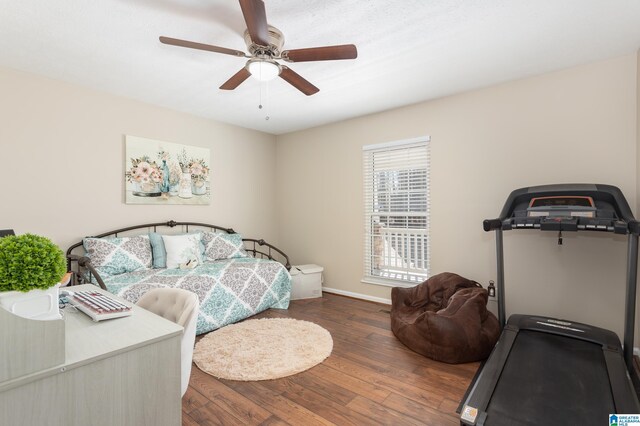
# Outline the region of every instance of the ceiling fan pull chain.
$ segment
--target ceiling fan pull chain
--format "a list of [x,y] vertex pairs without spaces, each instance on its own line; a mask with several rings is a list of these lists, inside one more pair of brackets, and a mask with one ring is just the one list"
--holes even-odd
[[[268,100],[269,98],[269,81],[265,81],[264,83],[266,88],[265,92],[265,100]],[[268,114],[266,114],[266,107],[265,110],[265,119],[267,122],[270,118]]]
[[[269,90],[268,81],[262,81],[260,85],[259,98],[259,102],[258,109],[261,109],[260,110],[264,109],[266,114],[266,105],[263,105],[262,99],[263,93],[263,88],[265,88],[266,86],[265,93],[265,103],[268,98]],[[265,115],[265,120],[269,121],[270,117],[267,115]]]

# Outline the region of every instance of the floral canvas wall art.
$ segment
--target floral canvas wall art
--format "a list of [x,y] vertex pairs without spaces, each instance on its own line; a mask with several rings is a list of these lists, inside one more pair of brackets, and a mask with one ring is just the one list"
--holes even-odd
[[205,205],[210,203],[211,188],[210,181],[210,149],[166,142],[126,135],[125,140],[125,203],[130,204],[152,204],[157,205],[170,204]]

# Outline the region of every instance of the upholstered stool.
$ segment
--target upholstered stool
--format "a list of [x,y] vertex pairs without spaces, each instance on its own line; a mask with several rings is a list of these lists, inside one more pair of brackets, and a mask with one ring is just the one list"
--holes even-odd
[[499,337],[500,331],[498,320],[486,307],[488,296],[487,291],[476,282],[452,273],[441,273],[412,288],[393,287],[392,291],[391,328],[398,339],[412,350],[435,360],[454,364],[475,361],[487,358]]
[[173,288],[157,288],[151,290],[146,293],[138,300],[137,305],[162,317],[180,325],[184,328],[181,347],[181,390],[183,396],[188,388],[192,363],[192,359],[196,332],[196,326],[199,308],[199,300],[196,294],[183,289]]

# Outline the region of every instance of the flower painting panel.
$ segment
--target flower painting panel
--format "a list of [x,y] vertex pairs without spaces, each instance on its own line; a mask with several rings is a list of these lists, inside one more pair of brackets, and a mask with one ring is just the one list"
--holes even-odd
[[210,149],[154,140],[127,135],[125,142],[125,203],[130,204],[143,204],[164,205],[169,204],[206,205],[210,203],[210,168],[211,162]]

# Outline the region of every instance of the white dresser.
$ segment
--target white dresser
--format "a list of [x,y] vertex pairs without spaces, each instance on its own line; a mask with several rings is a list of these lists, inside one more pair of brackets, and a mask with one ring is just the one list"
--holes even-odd
[[[95,322],[83,313],[65,308],[63,320],[51,321],[54,325],[18,318],[0,308],[0,346],[0,379],[10,377],[0,383],[0,425],[25,426],[90,426],[129,426],[158,425],[177,426],[181,425],[180,364],[180,344],[183,328],[134,305],[132,316]],[[31,365],[45,365],[49,356],[64,362],[35,371],[29,371]],[[62,330],[62,321],[65,327],[59,338],[64,341],[64,356],[60,356],[63,348],[56,348],[52,333]],[[73,290],[91,289],[95,291],[95,286],[77,286]],[[20,376],[6,375],[12,371],[21,371]]]

